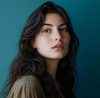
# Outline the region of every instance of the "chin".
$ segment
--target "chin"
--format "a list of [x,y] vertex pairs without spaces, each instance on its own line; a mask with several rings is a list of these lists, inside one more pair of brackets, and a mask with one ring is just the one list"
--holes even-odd
[[52,58],[56,59],[61,59],[65,57],[64,55],[59,55]]

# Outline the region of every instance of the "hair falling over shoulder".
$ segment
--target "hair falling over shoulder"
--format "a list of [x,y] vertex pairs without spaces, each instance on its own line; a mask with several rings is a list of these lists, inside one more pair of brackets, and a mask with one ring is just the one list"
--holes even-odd
[[35,37],[37,33],[41,28],[44,22],[46,14],[49,13],[57,13],[63,17],[67,24],[71,37],[71,39],[69,47],[69,51],[67,55],[62,59],[60,60],[57,71],[56,79],[59,85],[59,87],[62,91],[64,97],[67,98],[75,98],[75,89],[74,89],[77,78],[76,77],[75,67],[76,61],[76,56],[79,45],[79,42],[77,37],[74,31],[73,30],[71,22],[69,17],[66,11],[61,7],[57,5],[52,2],[47,2],[43,4],[33,12],[27,20],[22,32],[22,34],[19,43],[19,51],[17,55],[13,61],[10,67],[8,86],[7,93],[10,91],[15,81],[19,78],[23,76],[29,75],[33,75],[37,77],[39,80],[42,86],[45,93],[45,96],[49,96],[49,98],[61,98],[61,95],[59,94],[57,89],[52,78],[50,76],[47,71],[47,65],[44,59],[38,52],[35,48],[32,47],[31,42],[35,40]]

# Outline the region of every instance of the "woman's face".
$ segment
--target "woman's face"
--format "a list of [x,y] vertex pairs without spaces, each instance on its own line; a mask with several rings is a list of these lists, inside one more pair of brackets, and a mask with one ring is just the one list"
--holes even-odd
[[67,55],[69,48],[70,40],[71,38],[69,33],[68,30],[67,26],[65,22],[61,16],[59,14],[55,13],[51,13],[47,14],[43,25],[41,29],[37,34],[35,40],[36,41],[32,43],[33,48],[36,48],[40,55],[41,55],[45,58],[50,59],[56,59],[58,60],[62,58]]

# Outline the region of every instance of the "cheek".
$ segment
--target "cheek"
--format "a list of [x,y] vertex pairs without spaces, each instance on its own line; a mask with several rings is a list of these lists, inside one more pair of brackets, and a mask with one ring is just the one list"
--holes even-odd
[[46,40],[45,41],[49,42],[50,43],[52,39],[52,35],[48,35],[42,38]]
[[51,43],[51,37],[50,36],[46,36],[42,38],[41,37],[41,41],[40,39],[41,43],[43,43],[45,45],[47,45]]
[[48,54],[50,50],[50,39],[44,38],[45,37],[38,39],[36,43],[36,47],[38,52],[39,52],[39,54],[45,57],[47,53]]
[[64,42],[66,43],[70,43],[71,37],[69,33],[68,33],[63,36],[64,38]]
[[36,44],[37,48],[42,49],[47,47],[45,46],[48,46],[51,41],[52,40],[48,37],[40,37],[42,38],[38,38],[36,41]]

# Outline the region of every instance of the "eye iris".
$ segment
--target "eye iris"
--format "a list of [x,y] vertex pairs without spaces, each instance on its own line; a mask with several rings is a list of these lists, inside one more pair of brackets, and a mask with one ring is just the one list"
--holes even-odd
[[49,33],[50,33],[50,30],[48,29],[46,29],[42,32]]
[[67,30],[68,29],[64,28],[63,31],[66,32]]
[[47,28],[46,32],[50,32],[49,28],[48,30]]
[[63,32],[67,32],[67,28],[61,28],[60,31]]

